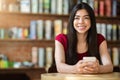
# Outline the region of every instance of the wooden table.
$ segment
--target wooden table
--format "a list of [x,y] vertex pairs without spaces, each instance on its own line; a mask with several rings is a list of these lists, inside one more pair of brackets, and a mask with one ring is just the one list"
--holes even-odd
[[41,74],[41,80],[120,80],[120,73],[119,72],[115,72],[113,73],[99,74],[69,74],[55,73],[49,73]]

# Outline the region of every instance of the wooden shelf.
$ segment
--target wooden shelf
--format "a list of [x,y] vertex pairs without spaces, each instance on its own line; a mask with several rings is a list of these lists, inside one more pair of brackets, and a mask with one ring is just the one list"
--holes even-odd
[[118,41],[110,41],[106,42],[108,43],[108,47],[120,47],[120,40],[116,40]]
[[[63,19],[63,20],[69,17],[69,15],[64,15],[64,14],[45,14],[45,13],[20,13],[20,12],[0,12],[0,15],[11,15],[12,16],[18,15],[18,16],[34,16],[34,17],[37,16],[37,17],[39,16],[39,17],[41,17],[42,19],[45,17],[45,18],[49,18],[50,17],[51,20],[53,16],[54,19],[57,19],[58,18],[58,19]],[[117,21],[120,20],[120,16],[117,16],[118,17],[96,16],[96,19],[98,21],[102,20],[103,21],[105,20],[106,21],[107,20],[107,21],[114,21],[114,20]],[[63,19],[63,18],[65,18]]]
[[[44,47],[49,46],[55,47],[54,46],[55,39],[54,41],[54,39],[50,40],[46,40],[46,39],[41,40],[35,39],[37,40],[25,39],[0,39],[0,44],[4,46],[7,46],[4,44],[12,44],[12,46],[15,46],[13,44],[16,44],[20,46],[21,44],[21,46],[23,45],[27,45],[31,46],[29,45],[34,46],[38,46],[38,47],[42,45],[43,46],[44,45]],[[109,47],[120,47],[120,40],[116,40],[118,41],[107,41]],[[48,45],[45,45],[43,44],[47,44]],[[18,44],[18,42],[19,42],[19,43]]]
[[119,20],[120,22],[120,17],[116,16],[118,17],[110,17],[102,16],[104,17],[97,16],[96,19],[97,22],[102,23],[106,23],[110,24],[108,23],[115,24],[119,24],[120,23]]
[[[0,40],[0,46],[4,46],[2,47],[8,46],[12,46],[10,47],[15,46],[20,46],[18,47],[22,46],[20,47],[25,46],[29,47],[27,46],[31,47],[29,46],[33,47],[32,46],[42,47],[40,46],[45,47],[54,47],[54,40],[37,40],[23,39],[25,40],[19,39],[7,39],[3,40]],[[45,45],[46,44],[48,45]]]
[[120,20],[120,16],[114,17],[110,17],[104,16],[102,17],[100,16],[95,17],[98,19],[100,19],[104,20],[102,19],[107,20]]
[[53,14],[41,13],[27,13],[15,12],[2,12],[4,11],[0,12],[0,14],[9,15],[7,14],[12,15],[25,15],[30,16],[28,15],[32,16],[30,15],[39,16],[45,16],[43,17],[47,16],[49,16],[52,17],[50,16],[56,17],[54,16],[59,17],[68,17],[70,15],[62,14]]
[[27,41],[31,42],[35,42],[34,41],[36,42],[39,41],[52,42],[55,40],[53,39],[48,40],[46,39],[40,39],[42,40],[38,39],[0,39],[0,41],[5,42],[3,41],[8,42],[19,42],[17,41],[22,42],[29,42]]

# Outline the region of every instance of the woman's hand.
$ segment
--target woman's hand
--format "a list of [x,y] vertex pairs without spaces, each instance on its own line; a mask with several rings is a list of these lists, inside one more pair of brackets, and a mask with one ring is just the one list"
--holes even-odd
[[98,60],[94,61],[87,61],[87,62],[83,60],[83,61],[86,65],[83,69],[83,73],[99,73],[99,67],[100,69],[99,61]]
[[76,69],[77,73],[99,73],[99,66],[100,68],[99,61],[98,60],[94,61],[90,61],[80,60],[76,65]]

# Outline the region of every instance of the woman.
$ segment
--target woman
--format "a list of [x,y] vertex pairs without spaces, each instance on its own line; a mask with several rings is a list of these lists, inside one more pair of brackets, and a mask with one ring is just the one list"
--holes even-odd
[[[113,67],[109,54],[107,50],[107,43],[105,39],[101,34],[97,34],[96,27],[96,22],[94,12],[90,6],[88,4],[84,3],[79,3],[81,4],[77,4],[73,9],[70,16],[68,24],[68,31],[67,35],[63,34],[60,34],[56,36],[55,43],[55,61],[57,69],[58,72],[63,73],[104,73],[111,72],[113,71]],[[83,60],[83,57],[85,57],[88,56],[96,57],[96,60],[94,61],[89,61]]]

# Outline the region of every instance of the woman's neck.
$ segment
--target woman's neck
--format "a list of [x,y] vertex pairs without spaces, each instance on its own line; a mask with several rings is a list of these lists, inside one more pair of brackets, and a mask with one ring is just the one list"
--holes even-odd
[[87,38],[87,34],[77,34],[78,39],[77,46],[77,51],[79,54],[84,53],[88,50],[88,46],[86,38]]
[[78,43],[82,43],[86,42],[87,34],[77,34]]

